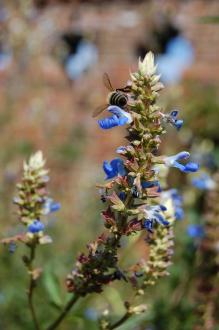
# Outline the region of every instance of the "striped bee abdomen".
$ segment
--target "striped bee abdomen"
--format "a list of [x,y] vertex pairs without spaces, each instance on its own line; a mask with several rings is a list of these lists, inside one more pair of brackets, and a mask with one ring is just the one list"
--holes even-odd
[[127,104],[128,100],[128,96],[124,93],[119,91],[114,91],[116,92],[112,92],[109,97],[109,103],[110,105],[114,105],[118,106],[122,108],[123,107]]

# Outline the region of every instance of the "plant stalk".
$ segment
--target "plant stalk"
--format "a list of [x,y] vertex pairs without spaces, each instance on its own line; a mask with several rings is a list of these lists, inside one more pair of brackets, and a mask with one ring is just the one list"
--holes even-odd
[[47,328],[46,330],[52,330],[57,328],[57,327],[62,321],[71,309],[76,302],[77,302],[79,298],[80,297],[76,295],[72,297],[66,305],[61,313],[55,321],[48,327]]

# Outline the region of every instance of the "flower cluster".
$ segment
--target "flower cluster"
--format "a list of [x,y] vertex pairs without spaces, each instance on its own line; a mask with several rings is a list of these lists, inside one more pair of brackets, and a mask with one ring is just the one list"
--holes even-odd
[[[158,151],[161,141],[161,137],[165,132],[164,123],[169,123],[179,130],[184,122],[177,118],[179,112],[175,110],[166,115],[156,103],[159,91],[163,89],[163,85],[159,81],[160,76],[156,74],[156,67],[153,54],[149,52],[145,57],[143,61],[139,60],[138,71],[131,74],[131,80],[127,94],[128,103],[123,106],[109,105],[108,110],[113,116],[98,120],[99,126],[103,129],[115,129],[115,126],[126,126],[128,133],[126,138],[130,144],[118,147],[116,152],[122,158],[115,158],[109,162],[104,160],[103,167],[107,182],[98,186],[101,191],[101,199],[107,207],[102,213],[105,226],[108,231],[108,236],[102,236],[89,246],[88,255],[81,254],[75,267],[67,279],[68,291],[80,295],[84,295],[89,291],[101,292],[103,285],[114,280],[122,280],[129,281],[141,294],[148,284],[154,284],[156,279],[167,274],[166,268],[170,265],[173,243],[173,232],[172,227],[175,219],[183,219],[182,199],[174,188],[167,191],[162,191],[162,185],[160,179],[160,171],[161,167],[169,168],[174,167],[185,173],[198,171],[199,166],[195,162],[187,162],[190,155],[187,151],[183,151],[173,156],[158,156]],[[148,235],[147,243],[150,247],[149,261],[139,262],[127,269],[121,270],[118,265],[119,259],[117,252],[120,245],[121,236],[135,235],[137,231]]]
[[23,175],[21,183],[17,184],[18,194],[12,201],[17,205],[18,209],[17,213],[20,222],[25,226],[26,230],[22,234],[3,240],[4,243],[13,243],[17,241],[22,241],[28,245],[37,244],[44,244],[49,243],[52,241],[50,237],[45,234],[45,225],[42,221],[42,217],[51,213],[59,210],[60,204],[55,202],[48,196],[47,185],[49,180],[48,171],[45,167],[45,162],[41,151],[39,151],[30,157],[29,161],[24,163],[23,170]]

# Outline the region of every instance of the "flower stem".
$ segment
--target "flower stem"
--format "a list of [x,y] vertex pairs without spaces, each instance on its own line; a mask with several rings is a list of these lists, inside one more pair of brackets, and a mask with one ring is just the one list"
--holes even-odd
[[33,297],[34,289],[36,285],[35,283],[35,279],[33,277],[33,272],[32,274],[33,268],[33,262],[35,258],[35,250],[36,246],[35,244],[30,247],[30,257],[28,266],[28,270],[30,277],[28,293],[28,302],[31,314],[35,329],[38,330],[40,329],[40,327],[37,319],[35,310],[33,302]]
[[48,327],[47,328],[46,330],[52,330],[57,328],[57,327],[62,321],[79,298],[80,297],[76,295],[72,297],[66,305],[61,313],[55,321]]
[[109,330],[112,330],[117,328],[123,324],[124,323],[130,318],[131,314],[127,311],[123,316],[123,317],[109,327]]

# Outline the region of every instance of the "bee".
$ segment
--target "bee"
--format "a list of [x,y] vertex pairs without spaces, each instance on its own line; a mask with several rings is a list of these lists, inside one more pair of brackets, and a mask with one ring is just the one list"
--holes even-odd
[[128,101],[128,97],[127,93],[130,92],[130,86],[128,86],[128,85],[123,88],[120,88],[114,89],[112,85],[109,77],[107,73],[104,73],[103,78],[103,82],[105,86],[110,92],[108,95],[108,97],[107,104],[102,105],[96,109],[95,110],[93,113],[93,117],[95,117],[102,113],[109,105],[114,105],[119,107],[123,109],[127,105]]

